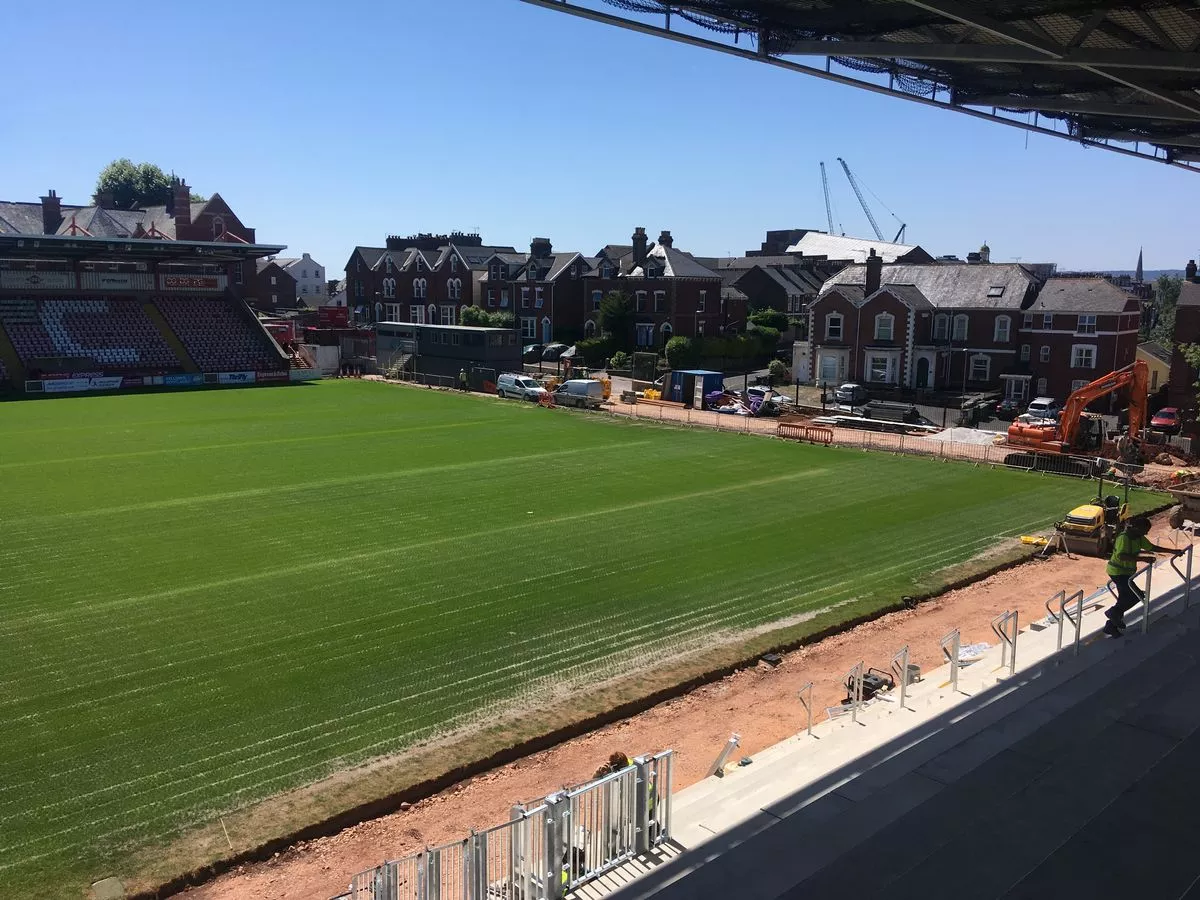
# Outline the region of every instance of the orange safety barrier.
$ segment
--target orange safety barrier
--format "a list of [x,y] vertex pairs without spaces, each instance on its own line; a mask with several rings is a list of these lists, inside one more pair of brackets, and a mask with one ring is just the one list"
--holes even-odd
[[779,437],[789,438],[828,445],[833,442],[833,431],[829,428],[804,424],[784,422],[779,422],[777,428]]

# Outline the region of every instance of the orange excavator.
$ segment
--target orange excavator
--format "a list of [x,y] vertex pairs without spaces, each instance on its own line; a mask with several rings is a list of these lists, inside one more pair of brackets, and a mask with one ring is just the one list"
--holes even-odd
[[[1138,359],[1133,364],[1097,379],[1073,392],[1067,399],[1057,422],[1014,422],[1008,429],[1007,442],[1009,446],[1050,453],[1077,453],[1101,447],[1101,443],[1097,443],[1095,448],[1088,446],[1086,430],[1083,426],[1090,420],[1084,409],[1093,401],[1123,388],[1129,387],[1129,411],[1128,434],[1136,440],[1147,422],[1148,388],[1148,367],[1144,361]],[[1097,435],[1102,443],[1103,436]]]

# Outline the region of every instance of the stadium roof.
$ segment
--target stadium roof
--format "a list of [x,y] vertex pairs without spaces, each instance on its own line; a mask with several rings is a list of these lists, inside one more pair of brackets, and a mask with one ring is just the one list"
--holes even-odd
[[923,262],[932,258],[916,245],[910,245],[809,231],[795,244],[788,248],[788,253],[797,253],[806,256],[824,256],[830,259],[849,260],[863,264],[873,250],[886,263],[891,263],[914,254],[912,261]]
[[[934,0],[524,0],[532,4],[756,60],[787,69],[1084,143],[1200,171],[1200,5],[1194,0],[1004,0],[997,2]],[[820,66],[797,61],[821,56]]]
[[87,259],[187,261],[200,263],[238,261],[276,255],[286,249],[286,245],[249,244],[235,241],[196,241],[137,238],[113,238],[58,235],[0,235],[0,257],[8,259],[16,258],[56,260],[63,259]]

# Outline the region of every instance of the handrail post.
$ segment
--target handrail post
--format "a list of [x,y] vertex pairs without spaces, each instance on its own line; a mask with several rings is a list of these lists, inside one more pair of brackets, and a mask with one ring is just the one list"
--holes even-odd
[[1146,575],[1146,583],[1143,602],[1143,614],[1141,631],[1145,635],[1148,631],[1151,609],[1152,593],[1152,576],[1154,565],[1152,562],[1147,564],[1144,568]]
[[846,677],[850,695],[851,715],[851,722],[857,725],[857,717],[858,709],[862,701],[863,687],[863,675],[864,661],[860,661],[847,673]]
[[1190,608],[1192,569],[1192,562],[1193,558],[1194,544],[1189,544],[1183,554],[1186,558],[1186,572],[1179,569],[1175,557],[1170,560],[1171,565],[1184,581],[1185,601],[1185,609]]
[[897,675],[899,683],[899,705],[901,709],[905,709],[909,669],[910,647],[906,644],[893,658],[891,663],[892,669]]
[[1085,592],[1081,589],[1064,601],[1064,613],[1070,617],[1070,613],[1066,611],[1066,605],[1072,602],[1076,602],[1075,613],[1072,619],[1074,627],[1073,655],[1078,655],[1081,637],[1082,618],[1084,611]]
[[1007,666],[1010,676],[1015,674],[1016,642],[1019,631],[1018,611],[1012,610],[1006,612],[992,620],[991,625],[992,630],[1001,643],[1001,655],[1000,668]]
[[813,682],[810,681],[801,688],[798,692],[799,699],[806,712],[806,734],[811,737],[812,733],[812,698]]
[[740,743],[740,737],[737,733],[733,733],[727,741],[718,756],[714,761],[708,773],[709,776],[715,775],[722,778],[724,774],[723,770],[729,756],[732,752]]
[[[951,667],[951,678],[950,683],[952,691],[958,692],[958,678],[960,663],[960,630],[956,628],[943,637],[941,641],[941,649],[948,659]],[[948,649],[946,644],[950,645]]]
[[[1057,614],[1052,606],[1058,601],[1062,601],[1066,596],[1066,590],[1062,589],[1046,601],[1044,605],[1048,613],[1052,618],[1061,623],[1062,609],[1062,602],[1057,602],[1058,610]],[[1060,629],[1060,637],[1061,635],[1061,627]]]

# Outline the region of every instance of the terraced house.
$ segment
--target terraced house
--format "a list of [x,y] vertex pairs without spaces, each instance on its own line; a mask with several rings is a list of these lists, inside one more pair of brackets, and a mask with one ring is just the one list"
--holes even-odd
[[1133,362],[1141,307],[1136,298],[1102,278],[1046,278],[1019,264],[932,263],[913,265],[885,265],[879,256],[869,256],[865,265],[850,266],[827,281],[810,310],[811,349],[816,383],[855,381],[877,386],[925,390],[980,391],[998,389],[1019,402],[1041,394],[1063,398],[1076,388],[1113,369]]

